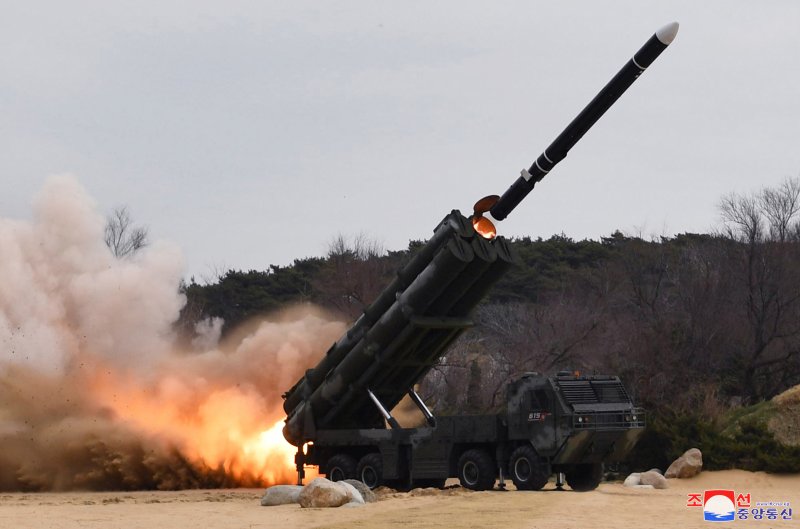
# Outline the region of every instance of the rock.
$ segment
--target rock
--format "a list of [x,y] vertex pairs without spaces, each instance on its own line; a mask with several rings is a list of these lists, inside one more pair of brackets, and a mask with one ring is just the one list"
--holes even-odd
[[261,506],[271,506],[298,503],[300,494],[304,487],[297,485],[276,485],[266,489],[264,496],[261,499]]
[[348,503],[353,499],[349,489],[341,484],[332,482],[325,478],[319,477],[313,480],[305,486],[299,495],[299,503],[303,508],[314,507],[338,507]]
[[657,468],[653,468],[647,471],[650,472],[655,472],[663,476],[664,472],[661,470]]
[[352,479],[343,480],[343,482],[351,485],[356,488],[361,495],[365,503],[371,503],[377,501],[377,498],[374,492],[362,482],[358,480]]
[[664,476],[657,472],[652,470],[640,474],[639,481],[640,485],[649,485],[656,489],[664,489],[668,488],[667,480]]
[[651,485],[647,485],[641,484],[640,485],[636,485],[631,488],[642,489],[646,489],[651,490],[655,488]]
[[637,487],[640,483],[641,473],[632,473],[624,480],[623,485],[627,487]]
[[340,481],[335,483],[347,489],[350,500],[346,505],[363,505],[365,502],[361,494],[357,488],[351,484],[344,481]]
[[665,474],[665,478],[690,478],[699,474],[702,468],[702,454],[700,450],[696,448],[692,448],[687,451],[670,465]]

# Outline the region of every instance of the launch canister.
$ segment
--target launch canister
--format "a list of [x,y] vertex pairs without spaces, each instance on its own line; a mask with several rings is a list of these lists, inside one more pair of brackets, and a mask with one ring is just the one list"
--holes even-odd
[[663,52],[676,36],[679,26],[676,21],[659,29],[633,56],[595,97],[544,151],[527,170],[523,170],[521,175],[491,208],[490,213],[497,220],[504,220],[508,215],[552,168],[566,156],[568,152],[593,125],[600,118],[655,59]]

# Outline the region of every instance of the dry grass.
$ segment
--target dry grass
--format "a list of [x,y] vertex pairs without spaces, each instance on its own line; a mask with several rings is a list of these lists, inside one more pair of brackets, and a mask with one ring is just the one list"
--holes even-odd
[[778,442],[791,446],[800,446],[800,385],[797,385],[774,397],[773,400],[776,406],[776,412],[774,416],[769,419],[767,423],[769,429],[773,434]]

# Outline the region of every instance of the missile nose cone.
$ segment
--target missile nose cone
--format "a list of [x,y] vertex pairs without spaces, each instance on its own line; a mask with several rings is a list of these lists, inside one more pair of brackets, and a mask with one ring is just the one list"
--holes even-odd
[[673,22],[664,26],[656,31],[656,36],[660,42],[668,46],[674,39],[677,34],[679,27],[678,22]]

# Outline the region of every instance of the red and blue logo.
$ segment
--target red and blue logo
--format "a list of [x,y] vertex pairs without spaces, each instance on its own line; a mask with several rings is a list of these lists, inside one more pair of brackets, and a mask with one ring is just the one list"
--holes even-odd
[[731,522],[737,520],[746,520],[750,519],[758,521],[792,520],[792,509],[789,501],[759,501],[751,505],[751,493],[740,491],[737,495],[733,490],[723,489],[706,490],[702,493],[688,493],[686,507],[703,507],[704,520],[710,522]]
[[712,522],[725,522],[734,521],[736,512],[735,495],[733,490],[727,490],[720,489],[716,490],[708,490],[704,491],[703,502],[704,520]]

